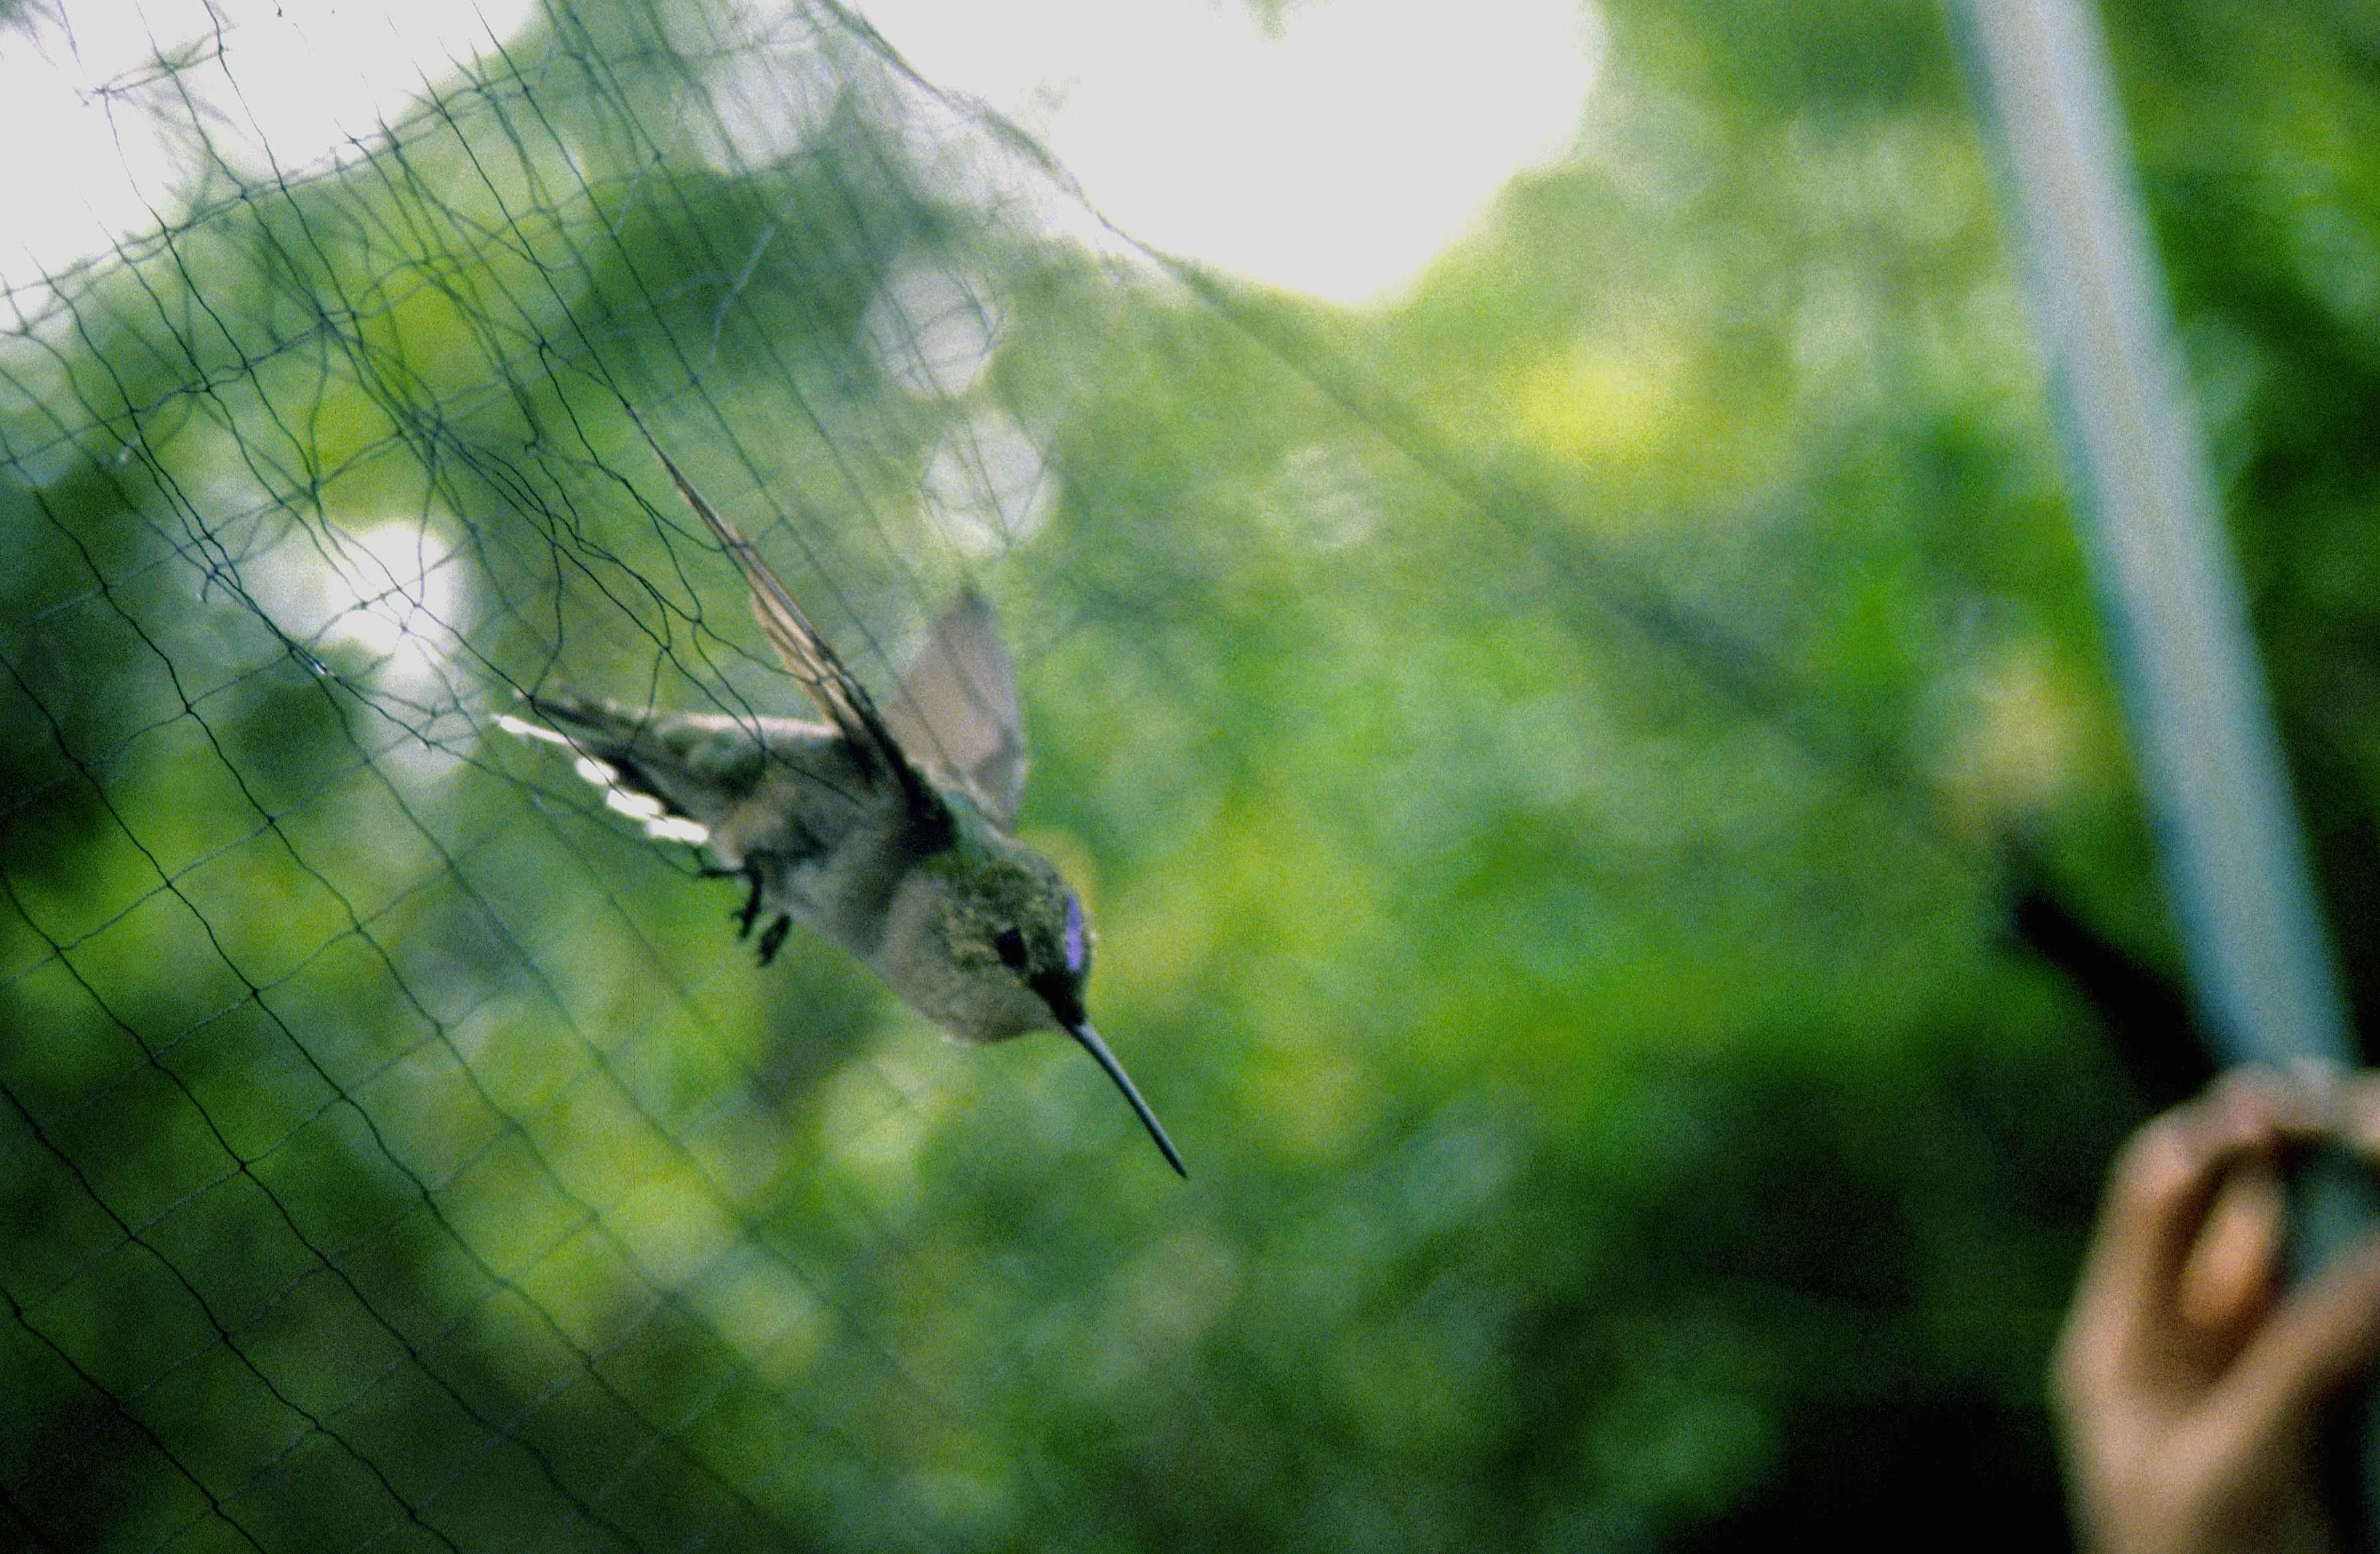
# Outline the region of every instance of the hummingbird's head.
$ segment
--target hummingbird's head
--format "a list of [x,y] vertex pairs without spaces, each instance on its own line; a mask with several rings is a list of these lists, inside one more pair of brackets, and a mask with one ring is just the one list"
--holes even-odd
[[1088,1051],[1120,1089],[1174,1170],[1187,1176],[1180,1156],[1135,1086],[1087,1019],[1085,994],[1096,941],[1075,893],[1047,858],[1022,844],[1000,836],[965,863],[966,886],[950,893],[946,939],[951,955],[971,986],[968,1001],[978,1018],[978,1038],[993,1039],[1034,1029],[1062,1029]]
[[987,1016],[971,1035],[993,1039],[1032,1029],[1071,1029],[1086,1021],[1085,994],[1095,941],[1075,892],[1049,861],[1030,847],[1004,837],[982,837],[969,857],[956,859],[959,888],[948,893],[945,938],[953,960],[964,969],[975,1004]]

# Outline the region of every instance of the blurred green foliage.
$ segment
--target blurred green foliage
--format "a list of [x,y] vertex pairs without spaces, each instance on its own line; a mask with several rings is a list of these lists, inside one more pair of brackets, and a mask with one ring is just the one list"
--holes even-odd
[[[280,186],[212,168],[171,234],[67,279],[0,357],[0,1526],[63,1548],[1637,1548],[1904,1537],[1918,1507],[1975,1542],[2063,1537],[2039,1380],[2107,1154],[2146,1105],[2071,979],[2011,940],[2012,856],[2152,977],[2172,959],[1979,137],[1932,5],[1611,0],[1609,60],[1576,162],[1524,178],[1404,302],[1356,314],[1089,256],[1001,212],[1003,164],[824,15],[761,38],[679,4],[557,11],[363,159]],[[516,685],[790,710],[722,562],[688,531],[625,433],[625,391],[878,684],[963,574],[993,590],[1021,650],[1037,759],[1026,830],[1081,881],[1102,938],[1093,1009],[1192,1159],[1187,1189],[1165,1174],[1097,1072],[1057,1041],[961,1051],[817,943],[756,974],[725,927],[735,892],[605,812],[544,752],[479,736]],[[2192,0],[2111,10],[2129,111],[2360,1011],[2380,1001],[2374,807],[2380,769],[2378,33],[2353,6]],[[1055,504],[937,522],[938,456],[1036,446]],[[999,349],[972,385],[898,359],[933,332],[886,298],[989,296]],[[754,57],[819,112],[797,150],[752,155],[719,83]]]

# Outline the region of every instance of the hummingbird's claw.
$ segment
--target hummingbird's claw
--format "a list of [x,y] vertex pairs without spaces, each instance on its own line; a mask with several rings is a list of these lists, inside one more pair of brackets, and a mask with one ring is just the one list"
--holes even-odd
[[[736,915],[739,940],[750,937],[760,908],[762,898],[762,880],[759,869],[755,868],[748,870],[749,892],[746,901]],[[768,959],[764,953],[763,965]]]
[[771,963],[788,936],[792,926],[791,916],[779,915],[763,932],[759,944],[759,964],[765,967]]

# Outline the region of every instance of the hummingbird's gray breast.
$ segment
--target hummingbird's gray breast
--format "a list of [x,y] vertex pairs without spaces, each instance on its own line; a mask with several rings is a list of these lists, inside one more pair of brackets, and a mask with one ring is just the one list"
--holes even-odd
[[863,960],[874,961],[881,945],[891,903],[921,854],[914,811],[904,790],[842,738],[821,728],[819,739],[793,748],[771,747],[766,771],[749,797],[735,807],[712,832],[712,850],[723,866],[745,872],[754,880],[759,915],[783,914]]

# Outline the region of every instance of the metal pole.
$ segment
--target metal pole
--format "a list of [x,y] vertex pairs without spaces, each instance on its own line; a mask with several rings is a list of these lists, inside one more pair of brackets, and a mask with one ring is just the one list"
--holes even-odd
[[[2106,40],[2091,0],[1958,0],[1952,11],[1998,142],[2006,192],[2022,237],[2029,302],[2055,384],[2057,416],[2110,638],[2194,994],[2212,1038],[2228,1062],[2354,1066],[2356,1050],[2309,875],[2236,570],[2221,534],[2218,504],[2185,379],[2112,80]],[[2363,1172],[2336,1159],[2308,1173],[2294,1219],[2301,1272],[2317,1266],[2374,1224],[2374,1197]],[[2368,1548],[2380,1465],[2366,1449],[2361,1479]]]

